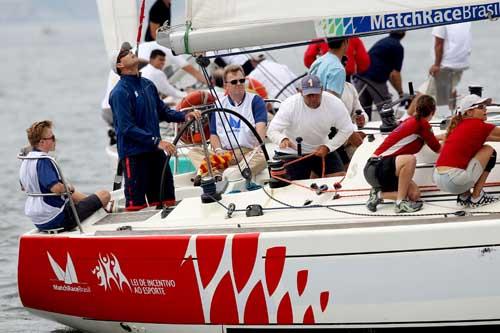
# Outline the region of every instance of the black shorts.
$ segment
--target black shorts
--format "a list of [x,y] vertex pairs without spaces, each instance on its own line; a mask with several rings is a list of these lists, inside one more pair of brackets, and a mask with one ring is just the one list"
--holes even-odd
[[372,187],[381,189],[383,193],[384,192],[394,192],[398,190],[398,178],[396,175],[396,156],[389,156],[391,157],[374,158],[370,158],[367,162],[364,169],[364,174],[367,181]]
[[144,153],[127,157],[122,160],[125,179],[125,185],[124,190],[127,210],[138,210],[146,207],[146,197],[150,206],[157,206],[160,202],[160,189],[163,168],[166,164],[167,170],[163,195],[163,202],[170,205],[175,201],[175,191],[173,181],[173,176],[169,166],[166,162],[166,156],[163,150],[156,150],[158,151]]
[[[286,166],[286,170],[288,175],[291,180],[310,179],[311,171],[320,177],[322,176],[322,158],[315,156],[311,156],[299,162]],[[325,160],[325,175],[334,173],[344,171],[344,165],[338,153],[335,151],[326,155]],[[289,155],[285,153],[277,152],[275,153],[279,156],[284,156]]]
[[[80,222],[86,219],[103,206],[96,194],[92,194],[79,202],[74,204],[80,221]],[[74,229],[77,225],[73,211],[72,210],[69,201],[64,208],[64,230],[70,230]]]

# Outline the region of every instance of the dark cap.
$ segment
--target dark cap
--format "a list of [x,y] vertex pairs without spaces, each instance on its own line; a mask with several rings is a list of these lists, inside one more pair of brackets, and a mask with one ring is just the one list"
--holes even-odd
[[317,76],[313,75],[306,75],[301,81],[301,86],[302,94],[305,95],[316,94],[320,94],[322,91],[322,86],[320,80]]
[[132,50],[132,47],[130,43],[128,42],[123,42],[121,45],[120,49],[118,50],[113,51],[110,57],[110,62],[111,68],[116,74],[120,74],[119,73],[116,67],[119,62],[118,59],[118,57],[122,51],[127,51]]

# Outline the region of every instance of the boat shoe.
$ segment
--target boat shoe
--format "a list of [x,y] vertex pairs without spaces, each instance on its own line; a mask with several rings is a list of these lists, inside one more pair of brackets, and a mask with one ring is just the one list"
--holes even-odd
[[476,208],[482,206],[483,206],[496,202],[500,200],[500,197],[495,196],[490,194],[483,191],[481,191],[481,195],[480,199],[476,202],[474,202],[471,198],[470,201],[470,207],[472,208]]
[[402,200],[400,203],[395,205],[395,212],[398,213],[412,213],[418,211],[422,208],[423,204],[423,202],[422,201],[418,201]]
[[380,198],[380,189],[372,188],[370,191],[369,198],[366,204],[367,209],[371,211],[372,212],[376,212],[377,210],[377,205],[381,203],[383,203],[383,199]]

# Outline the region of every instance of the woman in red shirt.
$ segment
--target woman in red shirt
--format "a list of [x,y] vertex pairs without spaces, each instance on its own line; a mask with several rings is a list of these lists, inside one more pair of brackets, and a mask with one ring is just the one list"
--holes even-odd
[[364,173],[366,180],[372,187],[366,206],[370,211],[375,212],[378,204],[383,202],[383,199],[396,200],[395,213],[410,213],[420,210],[422,206],[419,187],[412,179],[416,168],[416,155],[426,143],[434,151],[438,153],[441,147],[439,142],[440,136],[434,136],[429,120],[435,115],[436,106],[434,98],[428,95],[420,95],[415,102],[416,106],[415,116],[410,116],[395,129],[376,150],[365,166]]
[[476,95],[469,95],[463,98],[456,114],[452,119],[448,128],[444,145],[436,163],[436,168],[434,172],[434,181],[441,190],[457,194],[457,203],[464,207],[478,207],[492,203],[500,199],[483,191],[484,185],[489,174],[496,162],[496,152],[490,145],[484,145],[485,141],[500,141],[500,128],[486,122],[486,106],[491,103],[491,98],[482,98]]

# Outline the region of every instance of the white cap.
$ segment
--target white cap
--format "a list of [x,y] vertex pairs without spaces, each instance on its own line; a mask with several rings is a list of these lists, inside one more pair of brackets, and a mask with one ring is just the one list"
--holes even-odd
[[490,98],[483,98],[477,95],[473,94],[463,97],[458,108],[457,107],[457,111],[463,114],[465,112],[476,107],[477,106],[481,104],[485,104],[487,105],[491,104],[492,99]]
[[110,66],[114,73],[119,74],[116,67],[118,63],[118,57],[121,51],[130,50],[132,50],[132,47],[130,43],[128,42],[123,42],[119,50],[116,50],[111,53],[110,60]]

